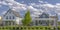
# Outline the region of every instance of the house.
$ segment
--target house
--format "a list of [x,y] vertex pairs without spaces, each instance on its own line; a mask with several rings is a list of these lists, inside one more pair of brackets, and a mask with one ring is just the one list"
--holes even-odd
[[19,13],[20,12],[17,12],[11,9],[9,9],[2,17],[2,25],[16,25],[21,24],[21,20],[22,18]]
[[[48,26],[51,25],[52,26],[56,26],[57,23],[56,23],[58,19],[57,13],[55,16],[51,16],[47,13],[43,12],[43,13],[39,15],[39,16],[34,18],[33,20],[32,18],[32,21],[30,25],[35,26],[42,26],[40,25],[44,26]],[[11,9],[9,9],[2,17],[2,25],[5,25],[3,26],[8,25],[22,25],[22,20],[21,22],[22,18],[19,13],[20,12],[17,12]]]
[[42,26],[40,25],[44,26],[48,26],[51,25],[52,26],[56,26],[56,21],[58,20],[56,15],[52,16],[51,16],[47,13],[43,12],[43,13],[38,16],[40,17],[36,17],[32,20],[32,24],[30,25],[37,26]]

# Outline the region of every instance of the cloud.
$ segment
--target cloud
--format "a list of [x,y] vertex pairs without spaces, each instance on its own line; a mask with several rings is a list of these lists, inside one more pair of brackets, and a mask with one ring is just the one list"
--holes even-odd
[[24,1],[23,1],[20,3],[24,3]]
[[57,14],[60,15],[60,13]]
[[60,5],[60,3],[56,3],[56,5]]
[[[46,12],[50,14],[51,16],[52,14],[51,13],[55,13],[54,16],[57,12],[58,16],[60,13],[60,3],[56,3],[56,5],[48,4],[50,3],[42,4],[38,4],[32,3],[31,6],[40,8],[38,10],[38,12],[41,8],[42,12]],[[53,12],[53,11],[54,11],[55,12]]]
[[39,11],[37,9],[32,6],[28,6],[29,9],[33,11]]
[[6,5],[8,4],[4,1],[0,1],[0,5]]
[[41,6],[47,6],[45,7],[53,8],[55,6],[51,4],[44,4]]
[[[37,9],[31,6],[28,6],[26,4],[22,4],[17,2],[13,0],[4,0],[0,2],[1,5],[6,5],[10,7],[11,9],[12,7],[12,10],[21,12],[19,11],[21,10],[27,10],[28,7],[29,7],[32,12],[34,12],[39,11]],[[1,14],[5,14],[7,12],[5,11]]]
[[0,2],[1,5],[6,5],[13,9],[19,9],[20,10],[21,9],[26,10],[26,5],[24,4],[19,3],[14,0],[4,0]]
[[[14,0],[4,0],[0,2],[0,4],[6,5],[13,9],[15,11],[26,10],[27,10],[27,8],[31,9],[29,10],[32,11],[32,14],[37,15],[39,15],[42,11],[43,13],[42,9],[40,9],[40,7],[44,7],[45,6],[46,7],[50,6],[48,7],[52,6],[51,7],[53,6],[49,4],[43,4],[43,6],[41,5],[40,4],[38,5],[34,3],[30,3],[32,4],[29,6],[28,5],[19,3]],[[35,8],[33,7],[38,7],[39,9]],[[42,3],[44,2],[42,1],[41,1]]]
[[1,5],[0,5],[1,8],[3,6]]
[[2,14],[4,15],[7,11],[4,11]]
[[40,3],[44,3],[44,2],[39,0]]
[[49,2],[39,0],[40,3],[47,3]]
[[[40,13],[45,12],[49,13],[51,16],[51,12],[52,14],[54,10],[55,12],[53,13],[58,13],[59,16],[60,14],[60,3],[56,3],[55,5],[49,4],[48,2],[40,1],[42,0],[39,1],[40,3],[38,4],[34,3],[30,3],[29,7],[27,4],[22,4],[18,2],[17,2],[14,0],[2,0],[4,1],[0,1],[0,5],[6,5],[13,9],[15,11],[21,12],[19,11],[21,10],[26,11],[28,7],[32,13],[31,14],[32,18],[33,17],[40,15]],[[42,3],[43,4],[40,4],[41,2]],[[5,13],[4,11],[3,15]]]

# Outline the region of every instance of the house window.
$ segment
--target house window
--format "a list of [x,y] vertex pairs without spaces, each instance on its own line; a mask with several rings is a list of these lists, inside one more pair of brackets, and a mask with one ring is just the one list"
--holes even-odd
[[41,24],[41,20],[39,20],[39,24]]
[[15,19],[15,17],[13,15],[13,19]]
[[11,16],[8,18],[11,19]]
[[38,21],[36,19],[35,24],[36,25],[38,25]]
[[45,15],[43,15],[43,18],[45,18]]
[[11,12],[12,11],[8,12],[11,13]]
[[6,16],[6,19],[8,19],[8,16]]

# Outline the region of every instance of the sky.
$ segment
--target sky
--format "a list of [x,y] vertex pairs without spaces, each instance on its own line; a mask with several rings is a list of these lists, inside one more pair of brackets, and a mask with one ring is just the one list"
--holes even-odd
[[9,9],[11,9],[20,13],[21,16],[25,16],[24,15],[28,8],[30,10],[31,14],[32,17],[36,17],[37,16],[38,18],[38,14],[39,15],[43,12],[45,12],[51,15],[52,16],[53,14],[53,16],[57,14],[58,14],[59,21],[60,19],[60,0],[0,0],[0,16],[4,15]]

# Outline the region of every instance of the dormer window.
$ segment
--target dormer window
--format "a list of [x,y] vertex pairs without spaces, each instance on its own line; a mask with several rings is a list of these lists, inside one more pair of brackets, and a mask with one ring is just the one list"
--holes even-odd
[[45,13],[43,13],[38,17],[41,18],[49,18],[49,14]]

